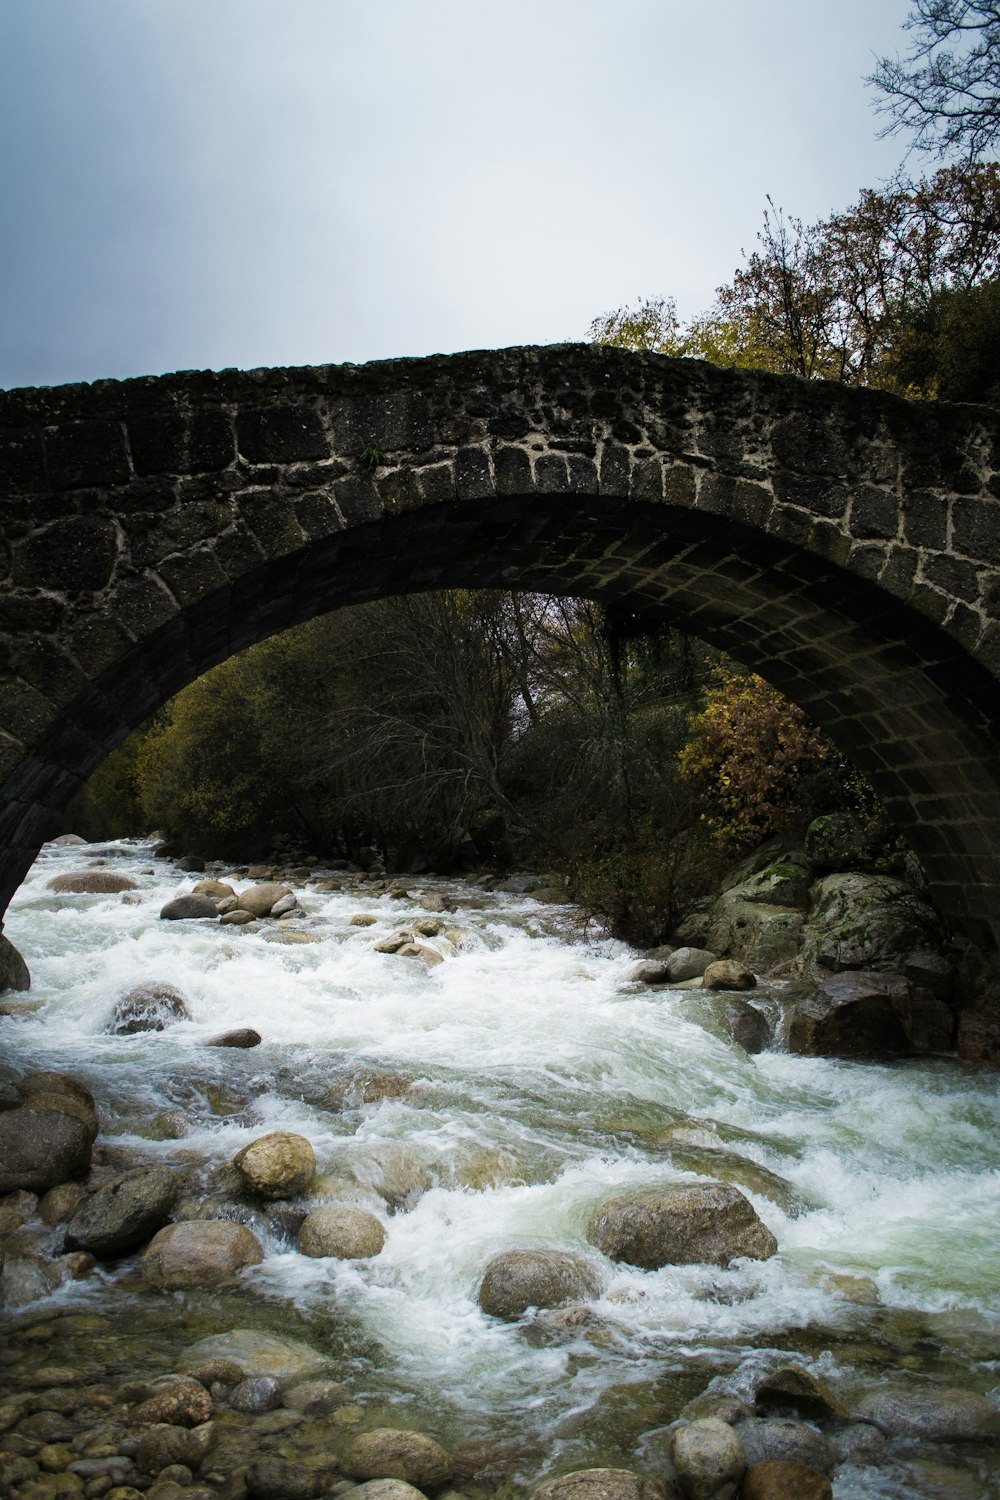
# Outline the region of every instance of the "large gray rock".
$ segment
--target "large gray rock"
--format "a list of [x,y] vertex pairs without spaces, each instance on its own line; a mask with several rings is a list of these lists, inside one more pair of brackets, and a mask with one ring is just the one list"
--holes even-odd
[[707,929],[706,941],[717,953],[732,955],[760,972],[796,958],[798,954],[805,918],[800,909],[746,900],[736,889],[723,895],[714,905]]
[[901,967],[912,951],[925,943],[939,924],[935,913],[906,880],[894,876],[839,872],[825,877],[813,885],[810,915],[802,933],[801,954],[809,968],[836,972],[859,969]]
[[687,1500],[734,1500],[738,1485],[746,1466],[746,1458],[742,1442],[732,1427],[718,1418],[708,1417],[683,1426],[674,1433],[671,1444],[671,1455],[681,1488]]
[[205,1362],[223,1361],[237,1366],[248,1377],[270,1375],[290,1383],[318,1375],[327,1368],[327,1357],[303,1342],[281,1339],[255,1329],[233,1328],[226,1332],[208,1337],[189,1347],[181,1359],[181,1366],[193,1372]]
[[0,993],[9,990],[25,991],[30,989],[31,980],[27,965],[19,952],[6,936],[0,933]]
[[313,1211],[304,1220],[299,1231],[298,1246],[302,1253],[311,1257],[333,1257],[343,1259],[371,1258],[379,1254],[384,1246],[385,1232],[381,1222],[372,1214],[364,1210],[344,1205],[328,1205]]
[[478,1299],[483,1312],[510,1321],[516,1320],[530,1307],[552,1308],[569,1301],[586,1300],[598,1296],[599,1282],[593,1267],[582,1257],[566,1252],[544,1249],[513,1250],[500,1253],[489,1262],[479,1288]]
[[708,964],[702,976],[702,987],[708,991],[745,991],[755,988],[757,983],[755,973],[744,963],[735,959],[721,959]]
[[767,1259],[776,1252],[777,1242],[740,1190],[725,1183],[711,1182],[677,1187],[609,1200],[594,1211],[587,1237],[610,1258],[653,1270],[668,1264],[713,1263],[724,1267],[737,1258]]
[[534,1491],[532,1500],[679,1500],[680,1492],[670,1479],[653,1480],[631,1471],[611,1468],[590,1468],[569,1473],[545,1482]]
[[749,1054],[756,1054],[764,1050],[770,1045],[771,1035],[771,1028],[765,1015],[748,1002],[732,998],[726,1001],[723,1012],[723,1018],[727,1029],[733,1040]]
[[84,894],[113,894],[138,889],[137,882],[126,876],[106,870],[96,869],[69,872],[52,877],[47,883],[48,889],[61,893]]
[[167,983],[152,981],[134,986],[118,998],[107,1029],[112,1035],[128,1035],[162,1030],[177,1021],[190,1019],[191,1014],[185,997],[173,986]]
[[871,1424],[889,1436],[921,1438],[930,1441],[986,1441],[1000,1439],[1000,1413],[992,1403],[982,1396],[963,1390],[944,1389],[916,1391],[877,1391],[863,1400],[854,1413],[857,1419]]
[[238,1153],[233,1161],[248,1191],[257,1197],[272,1200],[294,1197],[307,1189],[314,1178],[316,1167],[315,1153],[309,1141],[299,1134],[288,1132],[274,1132],[257,1139]]
[[263,1259],[263,1251],[255,1235],[244,1226],[227,1220],[183,1222],[169,1225],[158,1232],[148,1246],[141,1263],[141,1273],[149,1285],[166,1289],[210,1287],[229,1279],[246,1267],[260,1263]]
[[259,1045],[262,1040],[260,1033],[252,1028],[239,1028],[216,1035],[207,1040],[204,1045],[209,1047],[241,1049],[251,1049]]
[[[0,1111],[0,1196],[20,1189],[40,1194],[53,1187],[84,1175],[90,1167],[92,1145],[97,1132],[96,1109],[88,1090],[63,1074],[35,1074],[21,1080],[17,1088],[24,1103],[20,1106]],[[73,1084],[74,1089],[59,1086]]]
[[271,882],[264,882],[247,887],[238,894],[238,908],[248,912],[253,916],[259,918],[267,917],[278,902],[287,896],[295,895],[287,885]]
[[383,1428],[361,1434],[351,1443],[341,1461],[342,1471],[354,1479],[365,1480],[388,1478],[399,1479],[424,1491],[437,1489],[451,1477],[454,1466],[452,1457],[441,1445],[428,1436],[407,1430]]
[[69,1249],[86,1251],[98,1258],[118,1256],[147,1242],[166,1221],[182,1186],[182,1179],[168,1167],[153,1167],[131,1173],[101,1187],[81,1206],[66,1228],[66,1244]]
[[75,1115],[86,1125],[92,1140],[97,1137],[99,1125],[95,1101],[89,1089],[72,1075],[49,1070],[23,1075],[17,1086],[24,1104],[36,1108],[47,1108]]
[[703,976],[705,969],[718,957],[714,951],[691,947],[677,947],[665,962],[672,982],[679,982]]
[[171,900],[160,909],[160,920],[202,920],[207,919],[216,920],[219,916],[216,902],[209,896],[186,894]]
[[786,1418],[751,1418],[738,1423],[735,1430],[743,1443],[748,1467],[769,1460],[799,1464],[828,1476],[834,1468],[834,1456],[826,1438],[806,1423]]
[[812,1056],[850,1057],[905,1053],[911,1049],[905,1022],[910,996],[909,983],[900,975],[866,972],[844,972],[831,977],[811,995],[797,1004],[792,1014],[788,1032],[788,1046],[791,1051]]

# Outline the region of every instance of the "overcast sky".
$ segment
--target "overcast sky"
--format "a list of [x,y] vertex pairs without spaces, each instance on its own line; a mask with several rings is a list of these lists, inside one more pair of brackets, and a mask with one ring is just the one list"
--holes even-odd
[[683,316],[702,310],[756,240],[766,196],[809,221],[842,206],[892,174],[903,148],[879,139],[865,78],[878,54],[900,51],[906,0],[345,0],[0,0],[0,387],[189,369],[332,362],[585,338],[592,317],[641,295],[674,295]]

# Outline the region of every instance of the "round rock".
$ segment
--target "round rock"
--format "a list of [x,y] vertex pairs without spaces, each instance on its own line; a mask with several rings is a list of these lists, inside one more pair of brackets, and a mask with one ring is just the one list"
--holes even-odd
[[478,1291],[479,1306],[488,1314],[509,1321],[517,1320],[529,1307],[553,1308],[569,1301],[587,1300],[599,1294],[599,1281],[594,1268],[582,1257],[566,1252],[544,1249],[503,1251],[489,1262]]
[[186,894],[170,901],[163,906],[159,915],[162,920],[181,920],[218,919],[218,912],[216,902],[208,896]]
[[117,999],[108,1028],[112,1035],[128,1035],[163,1030],[176,1021],[190,1019],[190,1012],[185,997],[172,985],[161,982],[150,982],[134,986]]
[[150,1285],[162,1288],[187,1288],[211,1286],[228,1279],[246,1267],[261,1263],[264,1253],[257,1238],[245,1226],[226,1220],[185,1221],[170,1225],[156,1233],[141,1261],[141,1272]]
[[703,988],[710,991],[743,991],[756,988],[756,977],[751,969],[736,959],[721,959],[708,964],[702,975]]
[[748,1467],[769,1460],[799,1464],[827,1475],[833,1471],[834,1459],[828,1440],[809,1425],[795,1420],[776,1418],[761,1419],[751,1418],[738,1424],[736,1429],[745,1449]]
[[274,1377],[265,1375],[247,1378],[239,1382],[230,1392],[228,1399],[230,1405],[236,1410],[247,1413],[262,1413],[278,1408],[282,1403],[284,1391],[281,1382]]
[[384,1428],[362,1434],[351,1443],[341,1462],[342,1470],[351,1477],[361,1480],[389,1478],[402,1480],[422,1490],[432,1490],[444,1484],[453,1474],[452,1456],[436,1441],[422,1434],[404,1430]]
[[275,905],[287,896],[295,896],[290,888],[282,884],[271,882],[263,882],[247,887],[239,893],[237,899],[238,908],[245,911],[258,918],[269,916]]
[[289,1132],[274,1132],[257,1139],[237,1154],[233,1161],[248,1190],[257,1197],[269,1200],[293,1197],[307,1189],[315,1176],[316,1158],[310,1142],[303,1136]]
[[732,1427],[717,1418],[709,1417],[692,1423],[677,1430],[672,1439],[671,1454],[682,1489],[689,1500],[730,1500],[746,1467],[746,1456],[742,1442]]
[[609,1200],[596,1209],[588,1230],[588,1239],[612,1259],[653,1270],[668,1264],[712,1263],[726,1268],[736,1258],[767,1259],[775,1253],[778,1242],[757,1215],[749,1201],[738,1189],[726,1183],[708,1182]]
[[102,1258],[117,1256],[147,1242],[166,1221],[182,1186],[181,1178],[168,1167],[153,1167],[127,1175],[100,1188],[83,1203],[66,1228],[66,1245],[71,1250],[81,1250]]
[[963,1390],[944,1389],[935,1391],[899,1392],[877,1392],[864,1399],[854,1413],[858,1420],[872,1424],[890,1436],[921,1438],[930,1441],[984,1441],[1000,1437],[1000,1413],[986,1398]]
[[385,1232],[381,1223],[374,1215],[364,1210],[343,1205],[330,1205],[318,1209],[307,1215],[300,1228],[298,1238],[298,1249],[309,1257],[334,1257],[344,1259],[370,1258],[379,1254],[384,1246]]
[[29,1106],[0,1112],[0,1195],[21,1189],[41,1194],[70,1178],[84,1175],[90,1166],[93,1135],[87,1124],[75,1114],[57,1108]]
[[138,889],[137,882],[126,876],[109,871],[96,869],[64,873],[51,878],[47,883],[47,888],[55,892],[79,894],[113,894]]

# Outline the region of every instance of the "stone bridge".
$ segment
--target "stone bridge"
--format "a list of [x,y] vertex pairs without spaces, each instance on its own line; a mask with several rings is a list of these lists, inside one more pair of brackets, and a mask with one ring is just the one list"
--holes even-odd
[[416,589],[491,586],[587,595],[678,624],[722,648],[779,686],[869,776],[926,870],[939,908],[952,925],[988,948],[1000,942],[1000,416],[980,408],[908,403],[892,396],[592,346],[557,346],[318,368],[196,373],[0,394],[0,913],[81,781],[132,728],[197,675],[258,639],[334,607]]

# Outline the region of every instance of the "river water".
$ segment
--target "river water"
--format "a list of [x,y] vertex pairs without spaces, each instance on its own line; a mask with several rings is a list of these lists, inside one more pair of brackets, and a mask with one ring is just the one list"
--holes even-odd
[[[308,1136],[320,1162],[317,1194],[370,1208],[387,1227],[385,1251],[367,1263],[308,1259],[275,1234],[265,1235],[265,1259],[230,1292],[153,1295],[141,1291],[133,1258],[58,1291],[55,1305],[101,1313],[117,1338],[134,1340],[135,1358],[169,1370],[192,1342],[238,1325],[304,1341],[327,1355],[362,1407],[450,1442],[510,1441],[520,1476],[603,1463],[655,1472],[680,1407],[710,1386],[748,1396],[764,1370],[794,1358],[825,1379],[846,1407],[876,1388],[957,1387],[1000,1396],[1000,1110],[996,1077],[944,1060],[883,1066],[804,1058],[773,1050],[751,1058],[725,1037],[716,999],[693,990],[637,990],[626,978],[637,954],[582,931],[575,910],[447,881],[417,880],[403,901],[355,882],[336,893],[298,886],[305,917],[252,930],[157,919],[162,904],[194,882],[143,844],[44,849],[9,910],[6,931],[31,966],[33,1012],[3,1021],[4,1077],[44,1068],[74,1073],[95,1093],[110,1160],[175,1163],[207,1197],[217,1169],[257,1136],[279,1128]],[[593,1207],[624,1189],[701,1180],[720,1176],[741,1186],[779,1242],[770,1261],[643,1271],[607,1261],[585,1239]],[[580,1314],[501,1324],[480,1312],[475,1294],[486,1263],[499,1250],[544,1245],[586,1255],[601,1276],[601,1297]],[[980,1456],[951,1453],[947,1473],[903,1456],[893,1467],[840,1470],[836,1496],[1000,1495]],[[192,1017],[161,1032],[116,1038],[106,1031],[116,997],[142,981],[169,981],[187,997]],[[438,965],[374,952],[375,941],[429,913],[418,902],[429,893],[446,899],[445,926],[462,931],[458,947],[427,937],[447,957]],[[53,875],[101,860],[139,885],[131,897],[59,895],[46,888]],[[264,1040],[252,1051],[205,1048],[208,1037],[250,1025]],[[363,1082],[387,1074],[410,1081],[408,1093],[363,1103]],[[322,939],[295,946],[266,940],[278,926]]]

